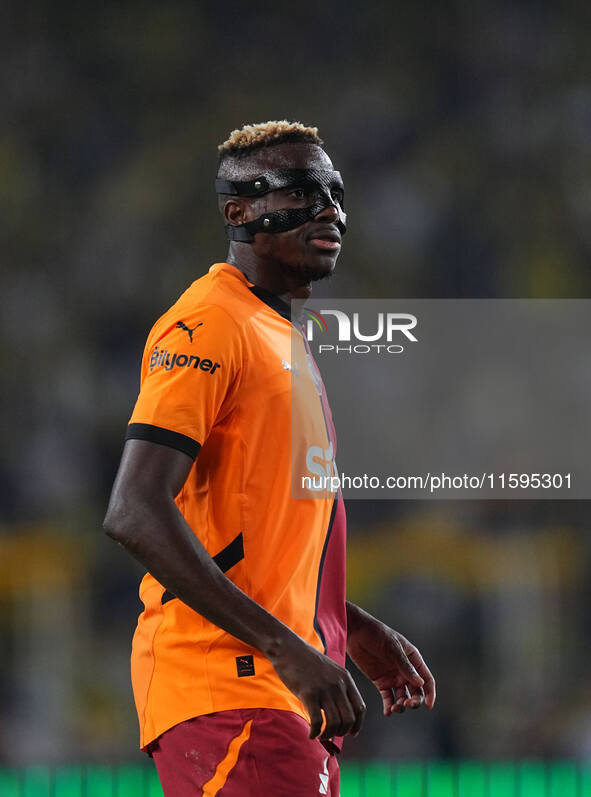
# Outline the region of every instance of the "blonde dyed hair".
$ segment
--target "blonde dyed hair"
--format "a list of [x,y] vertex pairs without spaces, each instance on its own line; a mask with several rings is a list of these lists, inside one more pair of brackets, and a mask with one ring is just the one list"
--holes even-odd
[[246,124],[241,129],[234,129],[227,140],[218,146],[220,161],[227,157],[239,157],[250,154],[253,150],[286,142],[307,142],[322,146],[323,142],[318,135],[317,127],[307,126],[299,122],[290,122],[286,120],[275,120],[262,123]]

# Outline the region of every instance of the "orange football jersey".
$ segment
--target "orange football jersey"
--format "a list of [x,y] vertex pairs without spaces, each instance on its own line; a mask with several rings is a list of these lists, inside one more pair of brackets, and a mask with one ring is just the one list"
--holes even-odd
[[[344,666],[346,638],[345,587],[345,517],[341,496],[328,491],[310,492],[307,498],[292,498],[292,461],[303,474],[310,451],[335,451],[334,429],[322,383],[299,327],[291,322],[287,304],[248,281],[237,268],[221,262],[194,283],[153,326],[143,356],[140,392],[128,428],[127,439],[143,439],[178,449],[195,460],[175,504],[222,571],[247,594],[312,645]],[[132,648],[132,681],[139,718],[142,748],[178,722],[200,715],[235,708],[272,708],[290,710],[308,719],[302,703],[285,687],[266,658],[189,608],[147,573],[139,589],[145,608],[138,620]]]

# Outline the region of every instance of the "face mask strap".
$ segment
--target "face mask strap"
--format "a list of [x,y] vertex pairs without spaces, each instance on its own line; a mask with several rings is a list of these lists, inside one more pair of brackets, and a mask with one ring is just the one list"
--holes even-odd
[[[296,228],[309,221],[313,220],[318,214],[332,203],[318,203],[310,207],[299,209],[280,210],[264,214],[254,220],[241,225],[226,225],[226,232],[230,240],[252,243],[257,232],[264,232],[274,234],[288,231]],[[346,216],[339,207],[335,205],[339,214],[337,225],[342,235],[346,232]]]
[[250,197],[263,196],[272,191],[288,188],[316,188],[321,190],[321,196],[311,207],[279,210],[263,214],[255,220],[239,225],[225,225],[229,240],[252,243],[257,232],[264,232],[274,234],[294,229],[313,219],[323,210],[332,205],[337,209],[339,217],[337,225],[342,235],[346,232],[346,215],[343,210],[343,203],[334,202],[330,191],[336,186],[343,192],[343,184],[339,171],[308,169],[301,170],[291,169],[279,169],[265,172],[248,181],[230,181],[218,178],[216,182],[216,192],[225,195]]
[[243,181],[234,181],[217,178],[215,182],[216,193],[233,196],[253,197],[262,196],[270,192],[284,188],[297,187],[306,188],[316,186],[328,188],[336,186],[344,192],[343,184],[340,172],[333,170],[311,169],[277,169],[264,172],[251,180]]

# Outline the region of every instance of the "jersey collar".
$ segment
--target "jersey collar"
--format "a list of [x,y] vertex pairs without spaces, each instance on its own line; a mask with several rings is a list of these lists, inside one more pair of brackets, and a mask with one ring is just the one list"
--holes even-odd
[[210,273],[218,273],[223,272],[240,280],[251,292],[255,296],[286,320],[291,323],[291,309],[289,304],[276,295],[261,287],[250,282],[243,273],[239,269],[232,265],[227,263],[215,263],[209,270]]

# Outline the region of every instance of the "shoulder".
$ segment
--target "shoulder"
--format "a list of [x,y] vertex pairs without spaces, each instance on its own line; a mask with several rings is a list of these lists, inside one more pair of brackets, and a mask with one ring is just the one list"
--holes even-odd
[[224,339],[242,337],[242,331],[240,321],[240,301],[222,286],[215,283],[207,275],[193,282],[179,298],[154,324],[148,338],[148,346],[152,346],[166,338],[173,336],[191,343],[204,337],[218,336]]

